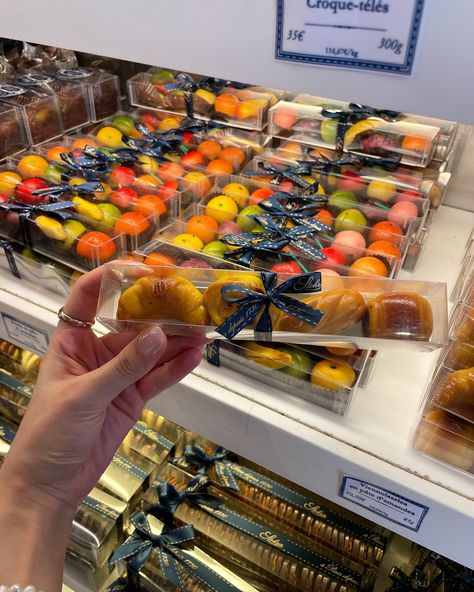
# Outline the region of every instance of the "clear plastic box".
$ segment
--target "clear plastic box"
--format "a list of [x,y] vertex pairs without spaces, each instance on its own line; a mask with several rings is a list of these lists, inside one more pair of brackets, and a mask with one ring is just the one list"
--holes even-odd
[[[409,113],[399,113],[396,119],[398,121],[406,121],[438,127],[440,128],[440,136],[436,151],[432,158],[436,160],[443,161],[452,147],[459,127],[459,123],[451,121]],[[314,105],[322,108],[333,109],[343,109],[345,110],[350,108],[349,102],[337,100],[306,94],[299,94],[294,98],[294,102],[309,105]]]
[[[359,386],[359,378],[364,369],[367,357],[367,351],[363,350],[361,355],[353,355],[346,357],[332,356],[322,348],[311,352],[299,347],[275,343],[265,345],[257,342],[249,344],[237,341],[227,342],[216,341],[207,346],[207,360],[211,364],[230,369],[241,375],[247,376],[291,396],[304,400],[342,416],[346,415]],[[316,377],[312,380],[312,372],[316,369]],[[283,365],[287,360],[291,360],[289,365]],[[321,384],[316,383],[320,379]]]
[[16,107],[2,104],[0,104],[0,160],[24,150],[28,145],[24,125],[21,114],[21,110]]
[[[422,167],[428,166],[435,153],[440,134],[439,127],[425,125],[403,121],[395,121],[369,115],[353,123],[347,123],[341,148],[346,152],[376,156],[400,156],[402,163]],[[280,138],[315,146],[335,149],[338,120],[325,115],[320,107],[280,101],[268,112],[269,124],[269,134]]]
[[440,364],[443,363],[445,367],[446,367],[453,371],[473,367],[474,365],[474,345],[454,341],[450,341],[444,350],[440,359]]
[[89,114],[87,90],[86,86],[79,81],[73,82],[68,82],[56,79],[54,76],[40,70],[34,69],[25,72],[17,77],[17,84],[25,88],[44,89],[47,91],[53,91],[58,99],[63,128],[66,132],[85,125],[90,121]]
[[474,366],[457,370],[453,370],[447,367],[443,364],[438,369],[435,376],[428,389],[426,399],[426,404],[427,408],[436,407],[441,408],[465,421],[474,425]]
[[59,103],[56,94],[52,91],[48,89],[35,87],[27,88],[17,85],[0,84],[0,102],[17,108],[21,113],[22,118],[26,133],[27,140],[30,145],[35,145],[60,136],[63,132]]
[[[316,326],[308,324],[298,318],[279,311],[271,304],[270,313],[273,317],[273,332],[258,333],[259,340],[318,345],[348,346],[364,349],[404,349],[431,351],[445,345],[447,341],[447,304],[445,284],[419,281],[345,277],[327,278],[322,291],[318,291],[318,273],[307,276],[278,274],[275,286],[290,280],[297,283],[301,291],[290,298],[309,303],[308,313],[313,308],[323,308],[326,312]],[[253,320],[261,310],[261,305],[246,303],[233,304],[225,301],[222,289],[227,286],[240,286],[230,291],[231,298],[246,295],[244,287],[263,294],[262,274],[258,272],[156,267],[131,262],[108,264],[102,282],[97,318],[110,329],[117,331],[132,331],[159,324],[168,334],[204,336],[211,338],[223,338],[214,329],[226,319],[230,325],[225,333],[241,340],[255,340]],[[237,315],[244,325],[242,331],[236,321]]]
[[449,336],[453,341],[457,341],[474,345],[474,306],[471,306],[474,302],[470,303],[466,301],[464,302],[458,302],[451,314],[449,322],[450,326]]
[[76,85],[79,81],[87,86],[89,109],[90,121],[97,122],[108,118],[121,109],[120,94],[120,84],[118,76],[102,71],[96,69],[79,67],[78,68],[60,69],[54,71],[54,76],[60,81]]

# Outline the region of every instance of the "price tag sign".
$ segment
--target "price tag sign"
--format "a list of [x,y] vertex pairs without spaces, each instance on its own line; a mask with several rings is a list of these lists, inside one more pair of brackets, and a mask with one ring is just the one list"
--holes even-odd
[[339,496],[356,504],[390,521],[398,524],[417,533],[430,507],[411,500],[392,491],[386,489],[349,476],[344,476],[341,485],[339,492]]
[[422,14],[424,0],[278,0],[276,42],[276,59],[350,68],[372,70],[407,75],[411,74]]
[[44,355],[48,346],[48,337],[47,333],[11,316],[1,312],[0,315],[4,323],[8,339],[19,346],[29,350],[33,350],[40,355]]

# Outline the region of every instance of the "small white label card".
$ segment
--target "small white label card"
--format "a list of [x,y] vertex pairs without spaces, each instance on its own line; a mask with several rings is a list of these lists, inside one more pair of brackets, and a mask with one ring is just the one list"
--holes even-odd
[[33,350],[40,355],[45,354],[48,346],[48,336],[46,332],[36,328],[22,321],[4,313],[0,313],[0,314],[3,319],[8,337],[11,341],[24,348]]
[[411,74],[423,9],[424,0],[277,0],[276,59],[350,68],[363,69],[409,75]]
[[339,496],[352,502],[390,521],[398,524],[410,530],[418,531],[430,507],[411,500],[392,491],[386,489],[349,476],[344,476],[339,491]]

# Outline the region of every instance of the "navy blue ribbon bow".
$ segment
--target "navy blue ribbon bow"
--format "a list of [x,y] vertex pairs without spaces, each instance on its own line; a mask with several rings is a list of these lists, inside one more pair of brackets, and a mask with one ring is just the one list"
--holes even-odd
[[18,269],[14,256],[15,245],[12,241],[0,239],[0,248],[3,248],[11,272],[16,278],[22,279]]
[[272,184],[280,184],[282,180],[290,180],[297,186],[303,189],[312,189],[317,192],[317,183],[313,184],[301,178],[301,175],[311,175],[311,165],[307,162],[302,162],[292,166],[285,166],[287,165],[278,166],[266,161],[260,161],[256,164],[262,171],[251,171],[246,173],[246,176],[253,177],[273,175]]
[[187,118],[186,117],[174,131],[181,134],[185,132],[206,132],[212,129],[219,129],[223,127],[220,123],[210,120],[198,120]]
[[193,118],[194,116],[193,94],[199,89],[209,90],[211,92],[216,92],[222,88],[225,84],[225,82],[215,78],[209,77],[202,78],[201,80],[194,80],[188,73],[180,72],[175,77],[176,82],[163,85],[164,91],[171,91],[178,90],[183,91],[185,101],[186,113],[189,118]]
[[287,200],[287,196],[291,197],[291,194],[281,193],[277,193],[262,201],[259,205],[263,209],[274,218],[281,218],[284,226],[287,220],[291,220],[296,224],[310,228],[317,232],[331,232],[331,227],[313,218],[321,208],[321,203],[327,202],[327,196],[315,196],[317,199],[312,199],[300,206],[295,205],[294,201],[290,199],[286,204],[282,204],[281,200]]
[[123,148],[119,149],[112,153],[106,153],[93,146],[86,145],[82,151],[84,159],[80,158],[79,163],[83,162],[83,167],[94,168],[100,172],[109,172],[112,165],[118,163],[122,164],[128,162],[136,160],[136,155],[134,151]]
[[[264,228],[264,232],[258,233],[247,233],[227,235],[221,238],[221,242],[238,248],[227,252],[224,256],[227,259],[235,259],[243,265],[249,266],[253,259],[260,253],[263,257],[278,254],[287,246],[291,246],[309,259],[323,260],[327,257],[317,248],[305,240],[320,230],[319,228],[306,226],[297,226],[288,230],[273,220],[271,215],[263,215],[251,216],[258,224]],[[294,213],[290,210],[285,216]]]
[[[287,314],[296,317],[304,322],[315,326],[319,323],[324,313],[315,308],[287,295],[317,292],[321,290],[321,272],[313,272],[295,276],[284,282],[278,286],[274,287],[277,280],[277,274],[272,272],[261,272],[264,289],[263,293],[255,291],[238,284],[230,284],[221,288],[222,297],[225,302],[239,306],[238,310],[216,328],[216,332],[231,340],[245,327],[250,323],[261,313],[256,326],[255,332],[261,334],[270,334],[272,330],[272,324],[269,306],[273,305]],[[263,335],[258,335],[258,339],[262,339]]]
[[63,211],[72,208],[76,205],[72,202],[66,201],[46,204],[28,205],[14,202],[0,203],[0,209],[4,209],[18,214],[23,237],[24,244],[29,248],[33,248],[33,243],[30,231],[29,220],[33,214],[44,214],[56,220],[63,221],[69,218],[71,213]]
[[100,181],[100,175],[108,172],[108,166],[103,165],[101,169],[97,166],[97,161],[85,158],[77,158],[71,153],[63,153],[60,155],[61,161],[51,161],[50,164],[60,167],[64,170],[61,175],[61,180],[66,181],[75,176],[83,177],[88,181]]
[[230,467],[231,463],[226,459],[229,455],[229,451],[222,447],[218,447],[214,454],[209,454],[200,446],[194,444],[185,446],[184,457],[184,461],[188,464],[195,468],[198,475],[207,474],[210,468],[214,467],[217,479],[222,486],[238,491],[239,487]]
[[86,194],[93,194],[97,192],[103,192],[104,189],[101,183],[97,181],[93,181],[75,185],[70,185],[66,184],[58,185],[32,191],[32,195],[43,197],[57,198],[67,192],[76,192]]

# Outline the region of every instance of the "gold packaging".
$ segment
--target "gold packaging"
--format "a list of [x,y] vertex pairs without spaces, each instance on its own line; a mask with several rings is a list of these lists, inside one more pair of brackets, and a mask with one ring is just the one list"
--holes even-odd
[[[324,549],[323,554],[329,554],[331,549],[368,568],[379,566],[383,558],[387,542],[388,531],[361,518],[343,514],[343,509],[288,481],[248,461],[238,458],[234,455],[235,462],[230,461],[230,471],[236,482],[239,490],[234,490],[222,484],[216,473],[215,464],[209,468],[208,475],[213,485],[230,496],[261,512],[263,521],[269,516],[278,521],[280,530],[283,525],[292,530],[292,537],[313,548],[314,542],[322,544]],[[202,438],[192,441],[205,450],[207,454],[214,455],[217,449],[216,445]],[[191,467],[184,457],[174,459],[173,464],[190,474],[194,474]]]
[[0,415],[18,425],[19,425],[26,411],[27,406],[33,393],[32,387],[18,380],[0,368]]
[[[345,557],[330,551],[330,557],[325,549],[313,542],[311,548],[306,548],[296,540],[295,533],[278,523],[268,516],[264,517],[254,509],[210,487],[207,492],[223,499],[224,505],[208,514],[209,508],[201,509],[186,502],[179,504],[174,517],[181,522],[193,525],[195,530],[197,543],[206,551],[218,556],[220,560],[238,570],[248,580],[254,582],[261,578],[272,583],[268,590],[322,592],[353,592],[372,588],[373,574],[361,576],[361,567]],[[174,466],[168,465],[155,484],[165,481],[173,485],[180,490],[184,490],[191,478]],[[219,516],[223,519],[236,514],[251,520],[262,529],[257,538],[224,522],[215,516]],[[283,536],[296,544],[302,555],[306,552],[319,554],[319,569],[286,551],[281,538]],[[159,500],[157,488],[153,487],[145,494],[144,504],[147,509],[157,504]]]
[[113,582],[123,574],[123,569],[119,566],[110,567],[107,563],[100,567],[95,568],[78,558],[68,552],[65,559],[64,566],[64,583],[74,590],[86,590],[89,592],[100,592]]
[[97,483],[97,487],[122,501],[127,503],[126,521],[139,502],[142,495],[150,483],[150,478],[153,468],[153,464],[138,454],[130,450],[120,449],[114,456],[112,461],[102,475]]
[[[220,577],[233,585],[241,592],[257,592],[257,589],[241,578],[234,573],[201,549],[191,542],[179,548],[189,557],[191,562],[195,559],[203,563],[209,568],[216,572]],[[160,568],[160,564],[155,550],[153,550],[150,558],[145,565],[140,571],[139,576],[140,588],[152,592],[179,592],[180,589],[170,582],[166,580]],[[211,588],[194,577],[178,563],[178,572],[183,582],[185,592],[213,592],[213,588]],[[162,522],[156,518],[149,515],[147,519],[153,534],[160,535],[164,526]]]
[[14,375],[17,379],[33,385],[36,381],[41,360],[40,356],[29,351],[21,348],[4,340],[0,340],[0,367]]
[[162,435],[175,444],[175,454],[181,455],[184,450],[184,443],[188,433],[184,428],[170,421],[148,409],[143,409],[139,420],[149,427]]
[[72,525],[68,551],[86,562],[92,567],[100,567],[106,563],[114,549],[123,540],[124,517],[127,507],[126,503],[98,489],[94,488],[79,506]]

